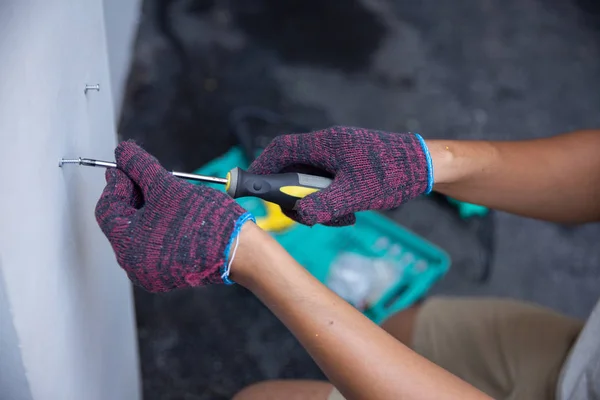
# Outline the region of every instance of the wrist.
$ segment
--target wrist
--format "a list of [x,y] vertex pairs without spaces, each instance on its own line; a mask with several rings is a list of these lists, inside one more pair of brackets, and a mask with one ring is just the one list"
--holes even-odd
[[268,253],[268,244],[270,236],[260,228],[253,221],[249,221],[241,227],[238,239],[239,242],[235,257],[232,261],[230,273],[230,279],[239,284],[247,288],[255,278],[255,276],[260,268],[263,255]]
[[231,268],[236,255],[240,240],[241,232],[242,229],[247,222],[256,222],[254,217],[250,212],[245,212],[238,217],[234,224],[233,230],[229,237],[229,241],[226,245],[224,254],[225,258],[225,261],[220,271],[221,278],[225,284],[234,284],[235,282],[230,279]]
[[434,181],[434,189],[442,189],[454,184],[463,183],[485,172],[497,164],[498,154],[498,150],[493,142],[473,141],[437,140],[427,140],[426,144],[429,150],[432,161]]
[[426,140],[425,142],[430,154],[433,170],[434,189],[438,185],[451,183],[455,181],[459,178],[459,173],[456,167],[456,158],[454,153],[452,143],[449,141],[435,140]]

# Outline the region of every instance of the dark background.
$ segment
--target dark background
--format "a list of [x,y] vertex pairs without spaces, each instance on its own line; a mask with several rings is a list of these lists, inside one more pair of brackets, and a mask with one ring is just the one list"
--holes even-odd
[[[235,142],[227,127],[231,111],[241,106],[257,106],[277,111],[293,121],[316,129],[341,124],[395,131],[417,131],[427,138],[470,139],[516,139],[542,137],[576,129],[600,127],[600,14],[595,1],[553,0],[404,0],[145,0],[120,126],[120,137],[136,139],[170,168],[191,171],[224,152]],[[156,295],[135,290],[145,399],[226,399],[247,384],[271,378],[322,378],[322,374],[297,342],[263,305],[242,287],[213,287]],[[447,250],[453,258],[453,267],[445,279],[433,289],[435,293],[471,295],[504,296],[535,301],[575,316],[586,317],[600,293],[600,225],[568,227],[496,213],[492,221],[462,221],[453,209],[424,197],[387,214]],[[478,278],[488,256],[493,270],[490,279],[482,283]]]

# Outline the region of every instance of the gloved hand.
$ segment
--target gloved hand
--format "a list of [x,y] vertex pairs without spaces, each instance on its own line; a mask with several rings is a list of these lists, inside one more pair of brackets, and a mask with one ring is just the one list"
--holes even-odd
[[98,223],[114,249],[118,262],[134,283],[152,292],[162,292],[181,287],[198,286],[215,283],[231,283],[228,278],[228,257],[230,249],[243,224],[254,218],[227,195],[210,188],[194,185],[173,176],[161,166],[156,159],[131,141],[119,144],[115,152],[118,169],[107,169],[106,174],[107,184],[96,208],[96,216]]
[[433,184],[433,170],[428,150],[422,138],[418,134],[406,133],[397,134],[365,129],[346,127],[335,127],[306,134],[295,134],[276,137],[271,143],[249,168],[250,173],[269,174],[285,172],[302,172],[333,176],[334,180],[328,188],[308,196],[297,202],[295,210],[287,213],[290,217],[301,223],[311,226],[317,223],[336,226],[349,225],[355,222],[355,212],[363,210],[391,209],[422,194],[431,192]]

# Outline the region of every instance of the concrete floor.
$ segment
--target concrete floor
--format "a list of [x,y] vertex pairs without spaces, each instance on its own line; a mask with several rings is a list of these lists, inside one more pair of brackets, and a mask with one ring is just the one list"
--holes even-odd
[[[169,168],[192,170],[225,151],[235,142],[228,131],[229,113],[236,107],[250,105],[273,109],[304,125],[319,128],[339,123],[394,131],[417,131],[427,138],[481,139],[515,139],[541,137],[580,128],[600,127],[600,14],[593,1],[531,0],[483,1],[479,0],[435,1],[348,0],[341,2],[314,0],[146,0],[120,127],[121,137],[137,139]],[[136,291],[136,297],[145,399],[226,399],[246,384],[269,378],[322,378],[320,371],[286,329],[250,293],[239,287],[214,287],[159,296]],[[586,316],[600,294],[600,224],[569,228],[495,212],[493,219],[492,277],[485,284],[477,281],[487,252],[479,239],[481,222],[462,222],[453,210],[429,199],[419,199],[389,213],[391,217],[449,251],[454,265],[445,279],[433,289],[437,293],[510,297],[531,300],[579,317]]]

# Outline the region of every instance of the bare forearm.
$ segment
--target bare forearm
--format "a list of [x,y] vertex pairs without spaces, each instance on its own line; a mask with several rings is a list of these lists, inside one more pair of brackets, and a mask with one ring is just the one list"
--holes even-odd
[[320,283],[292,259],[274,240],[254,226],[248,224],[244,228],[237,257],[232,270],[232,278],[250,290],[262,300],[296,336],[335,386],[346,396],[353,399],[427,398],[448,399],[480,399],[488,398],[469,385],[416,354],[389,335]]
[[559,222],[588,222],[600,220],[600,131],[581,131],[544,139],[512,142],[456,141],[427,141],[434,167],[435,190],[455,198],[530,217]]

